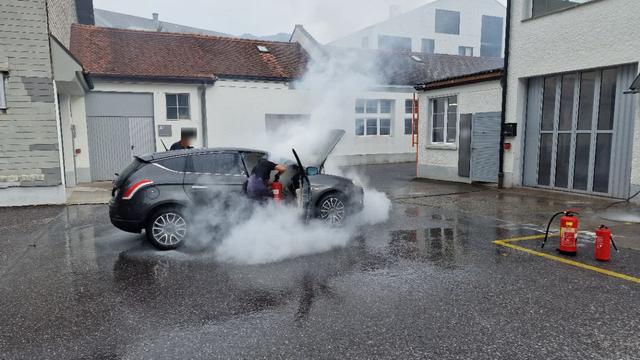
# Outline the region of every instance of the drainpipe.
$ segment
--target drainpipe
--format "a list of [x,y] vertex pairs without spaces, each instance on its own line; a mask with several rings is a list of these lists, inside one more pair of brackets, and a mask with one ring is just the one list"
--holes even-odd
[[201,124],[203,144],[203,148],[208,148],[208,132],[207,109],[207,99],[206,94],[208,88],[214,86],[215,82],[217,79],[214,75],[211,80],[201,82],[203,83],[199,87],[200,94]]
[[498,188],[504,188],[504,158],[505,152],[504,148],[505,138],[503,131],[506,120],[507,85],[508,77],[508,71],[510,51],[510,36],[511,20],[512,0],[507,0],[506,15],[505,47],[504,56],[504,67],[501,81],[502,89],[502,103],[501,120],[500,139],[499,162]]

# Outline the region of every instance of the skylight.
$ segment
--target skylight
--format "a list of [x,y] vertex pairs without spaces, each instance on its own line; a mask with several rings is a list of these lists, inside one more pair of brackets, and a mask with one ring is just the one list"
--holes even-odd
[[418,56],[414,55],[411,56],[411,57],[414,61],[419,62],[423,62],[423,59]]
[[262,45],[257,45],[257,49],[261,52],[264,53],[268,53],[269,51],[269,50],[266,46]]

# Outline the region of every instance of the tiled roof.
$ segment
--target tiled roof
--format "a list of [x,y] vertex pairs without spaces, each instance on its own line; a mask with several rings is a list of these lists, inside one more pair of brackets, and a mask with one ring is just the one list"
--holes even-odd
[[[272,42],[190,34],[169,33],[115,29],[75,24],[72,28],[71,43],[71,51],[80,61],[88,74],[106,77],[160,78],[181,79],[210,79],[214,77],[245,78],[285,80],[297,79],[304,73],[308,59],[306,52],[296,43]],[[259,45],[267,47],[268,52],[261,52],[257,49]]]
[[371,74],[377,74],[376,82],[380,84],[412,86],[422,84],[502,69],[503,65],[503,59],[499,58],[475,57],[440,54],[413,53],[383,50],[370,50],[342,48],[327,46],[329,56],[342,59],[346,58],[356,66],[351,70]]

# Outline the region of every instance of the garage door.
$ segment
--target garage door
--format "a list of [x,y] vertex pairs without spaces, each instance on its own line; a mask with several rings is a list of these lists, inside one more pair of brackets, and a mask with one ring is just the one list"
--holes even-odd
[[153,94],[110,93],[100,92],[94,92],[87,95],[86,104],[89,150],[91,177],[93,181],[110,180],[114,179],[114,174],[119,172],[131,162],[134,156],[155,152],[155,144],[153,110]]
[[526,133],[524,177],[524,185],[624,198],[629,195],[633,128],[633,122],[635,111],[634,98],[624,94],[637,73],[636,65],[623,66],[553,75],[529,80]]

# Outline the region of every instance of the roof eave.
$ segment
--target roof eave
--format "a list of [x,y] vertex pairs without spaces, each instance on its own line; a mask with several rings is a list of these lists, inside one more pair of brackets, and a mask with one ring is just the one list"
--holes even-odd
[[478,73],[472,74],[429,82],[421,84],[415,85],[414,88],[419,91],[424,91],[433,90],[470,84],[481,82],[498,80],[502,78],[503,73],[503,69],[499,69]]

